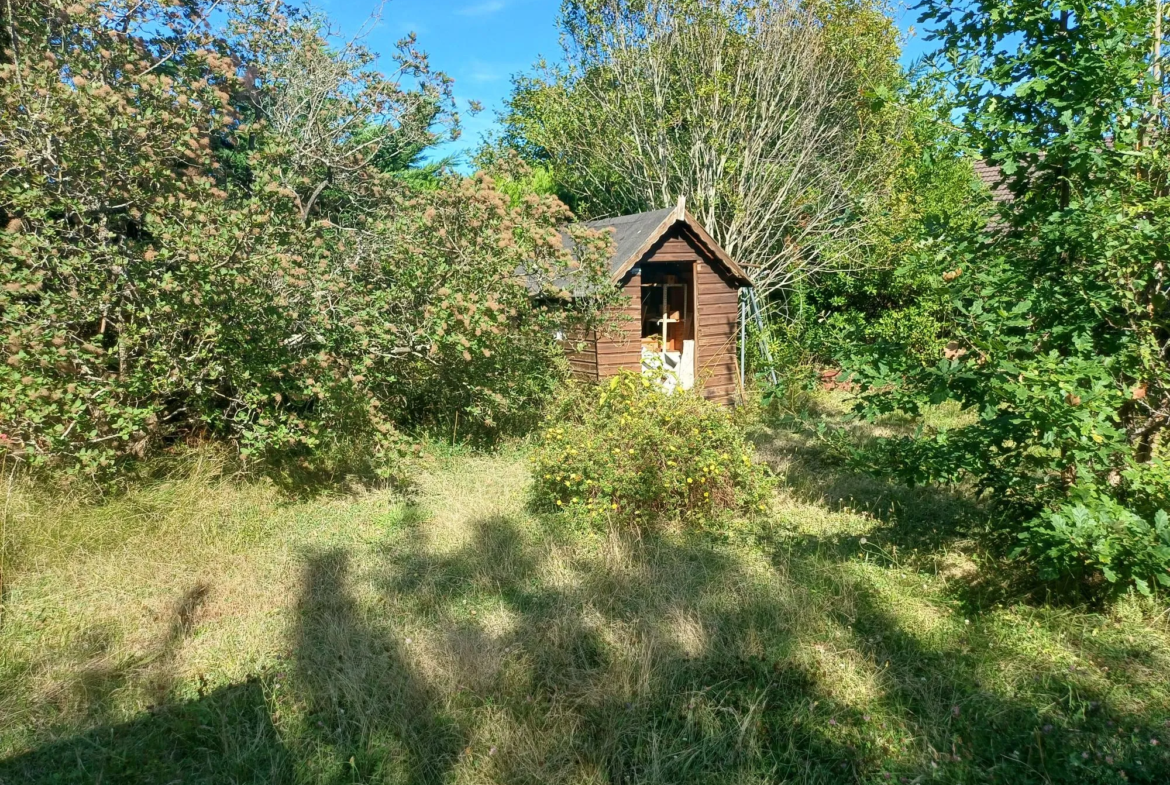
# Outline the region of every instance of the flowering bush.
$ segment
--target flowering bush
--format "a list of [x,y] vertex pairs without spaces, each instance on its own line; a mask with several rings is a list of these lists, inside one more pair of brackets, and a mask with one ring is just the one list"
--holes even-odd
[[604,383],[593,396],[574,397],[557,423],[546,429],[534,457],[536,503],[545,509],[574,511],[595,520],[620,520],[626,522],[649,522],[675,516],[690,521],[710,519],[724,512],[754,513],[763,510],[771,485],[768,469],[754,458],[754,451],[730,411],[691,392],[668,393],[637,374],[625,372]]
[[202,434],[235,444],[245,458],[293,458],[309,469],[320,457],[358,447],[379,471],[389,471],[404,443],[399,430],[435,427],[455,417],[465,431],[496,432],[522,418],[548,389],[555,332],[580,324],[606,306],[601,297],[567,308],[549,308],[531,296],[530,287],[569,280],[584,287],[607,279],[608,237],[576,229],[571,249],[562,246],[559,229],[571,216],[552,196],[511,202],[488,178],[439,177],[430,189],[407,188],[394,163],[438,140],[455,119],[448,78],[432,71],[408,38],[393,55],[398,71],[389,77],[374,70],[370,51],[331,40],[323,21],[269,0],[214,0],[74,3],[26,0],[10,5],[0,37],[0,348],[0,456],[87,476],[102,476],[176,439]]

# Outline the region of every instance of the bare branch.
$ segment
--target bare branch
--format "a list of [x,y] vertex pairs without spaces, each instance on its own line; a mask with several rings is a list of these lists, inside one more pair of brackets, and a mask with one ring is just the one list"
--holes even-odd
[[848,216],[856,210],[859,195],[874,191],[880,175],[859,145],[855,85],[849,81],[848,65],[830,52],[821,23],[805,3],[746,0],[711,0],[681,7],[675,0],[651,0],[636,10],[615,0],[602,6],[603,23],[590,24],[589,35],[567,36],[565,69],[547,69],[542,76],[546,100],[556,102],[552,112],[566,119],[533,129],[535,139],[581,186],[586,204],[648,209],[672,205],[680,194],[719,243],[749,271],[762,295],[786,288],[823,270],[855,268],[864,236]]

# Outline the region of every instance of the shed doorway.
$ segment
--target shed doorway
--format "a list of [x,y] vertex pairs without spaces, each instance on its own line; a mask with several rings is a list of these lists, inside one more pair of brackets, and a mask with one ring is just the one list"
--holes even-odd
[[694,382],[695,354],[695,312],[694,263],[647,263],[641,267],[641,354],[643,375],[659,378],[668,390],[677,387],[692,389]]

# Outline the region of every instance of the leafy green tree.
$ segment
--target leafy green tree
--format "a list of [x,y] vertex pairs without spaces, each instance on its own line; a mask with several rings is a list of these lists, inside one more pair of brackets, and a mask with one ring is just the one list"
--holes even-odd
[[876,344],[893,344],[899,351],[933,363],[940,358],[949,339],[951,300],[943,278],[949,260],[939,253],[938,240],[948,233],[982,227],[987,198],[967,156],[962,155],[965,140],[950,118],[954,103],[930,73],[912,73],[898,98],[904,120],[904,132],[889,142],[897,147],[896,162],[884,198],[877,203],[869,217],[871,229],[866,248],[868,263],[851,269],[833,270],[794,291],[789,299],[790,319],[807,349],[825,363],[838,364]]
[[507,194],[514,204],[530,195],[541,196],[556,196],[567,204],[573,201],[572,196],[559,184],[550,168],[543,164],[531,164],[506,143],[498,138],[486,140],[474,157],[474,163],[479,171],[486,173],[493,177],[500,191]]
[[1165,77],[1161,60],[1161,3],[1127,1],[1054,3],[1035,0],[975,0],[958,4],[926,0],[923,20],[937,25],[938,57],[955,88],[966,133],[985,158],[1000,165],[1015,196],[987,231],[956,231],[947,236],[945,279],[954,307],[953,341],[936,364],[890,346],[858,365],[871,413],[898,408],[913,411],[926,402],[954,398],[979,413],[976,425],[919,441],[889,445],[890,460],[907,478],[920,481],[972,478],[981,490],[1025,521],[1025,549],[1046,564],[1046,576],[1104,576],[1109,584],[1149,591],[1156,585],[1170,586],[1170,532],[1164,524],[1168,488],[1161,441],[1170,416],[1170,339],[1166,269],[1170,223],[1167,195]]

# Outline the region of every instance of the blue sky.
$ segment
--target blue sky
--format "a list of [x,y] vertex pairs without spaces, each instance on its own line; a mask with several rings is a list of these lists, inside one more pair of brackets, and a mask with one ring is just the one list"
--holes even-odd
[[[560,4],[559,0],[388,0],[382,9],[380,20],[366,40],[371,49],[382,54],[391,52],[395,41],[412,31],[417,34],[420,47],[430,55],[432,67],[446,72],[455,79],[454,91],[463,115],[463,138],[441,151],[446,154],[473,151],[483,134],[495,127],[495,118],[509,92],[511,75],[529,69],[539,56],[558,60],[561,50],[555,23]],[[378,8],[378,0],[317,0],[312,4],[327,13],[348,34],[356,33]],[[918,36],[908,37],[904,59],[908,62],[930,48]],[[914,23],[916,12],[903,10],[898,15],[899,26],[905,33]],[[469,100],[482,102],[485,111],[473,118],[465,111]]]

